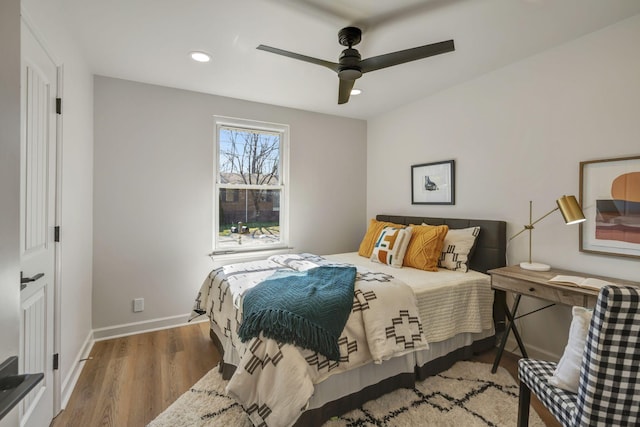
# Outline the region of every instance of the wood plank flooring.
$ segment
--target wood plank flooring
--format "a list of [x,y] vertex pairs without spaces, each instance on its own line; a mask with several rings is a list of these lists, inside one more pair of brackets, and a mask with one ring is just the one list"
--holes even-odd
[[[87,360],[67,406],[52,422],[51,427],[143,427],[151,421],[219,362],[219,356],[209,337],[208,323],[204,322],[186,326],[97,342],[90,353],[91,360]],[[517,379],[517,356],[505,351],[500,364]],[[532,405],[549,427],[560,426],[543,406],[532,397]],[[495,352],[489,351],[476,356],[472,360],[487,363],[493,363]]]
[[186,326],[96,342],[90,354],[91,360],[87,360],[67,406],[52,422],[52,427],[96,427],[100,426],[129,427],[144,426],[151,421],[219,362],[219,356],[209,336],[208,323],[204,322]]

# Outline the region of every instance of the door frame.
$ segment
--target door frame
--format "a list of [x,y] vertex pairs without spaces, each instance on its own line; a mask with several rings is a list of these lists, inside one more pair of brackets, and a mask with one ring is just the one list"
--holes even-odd
[[[54,332],[54,354],[58,354],[58,369],[54,369],[54,394],[53,398],[54,410],[54,417],[62,410],[61,397],[62,384],[61,377],[60,361],[61,343],[61,317],[62,295],[61,289],[62,279],[62,266],[61,247],[60,238],[53,243],[55,247],[54,254]],[[62,209],[61,205],[62,197],[62,138],[63,134],[62,130],[63,118],[62,113],[56,113],[56,169],[55,220],[55,226],[60,228]],[[56,94],[56,98],[62,99],[63,66],[57,62],[53,61],[56,66],[57,75]]]

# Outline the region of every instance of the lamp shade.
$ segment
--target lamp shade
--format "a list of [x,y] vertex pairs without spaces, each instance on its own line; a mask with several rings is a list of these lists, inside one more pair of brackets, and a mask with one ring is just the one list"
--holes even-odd
[[567,225],[572,224],[579,223],[585,221],[585,217],[575,197],[576,196],[563,196],[557,200],[557,205],[563,216],[564,220]]

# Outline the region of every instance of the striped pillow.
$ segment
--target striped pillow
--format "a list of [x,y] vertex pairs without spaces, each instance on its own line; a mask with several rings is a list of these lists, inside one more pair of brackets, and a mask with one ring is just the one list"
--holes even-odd
[[455,271],[467,272],[470,256],[475,246],[476,240],[480,232],[480,227],[476,226],[462,229],[449,229],[445,238],[443,247],[438,264],[439,267]]

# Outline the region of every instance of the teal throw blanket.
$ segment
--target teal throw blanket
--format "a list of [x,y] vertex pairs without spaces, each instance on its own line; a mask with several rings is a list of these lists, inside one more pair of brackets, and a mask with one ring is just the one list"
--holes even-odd
[[262,330],[264,336],[312,350],[321,354],[332,360],[340,360],[338,341],[352,309],[356,271],[355,267],[322,266],[300,272],[279,270],[264,281],[246,292],[243,299],[243,317],[239,332],[240,339],[244,342],[259,335]]

